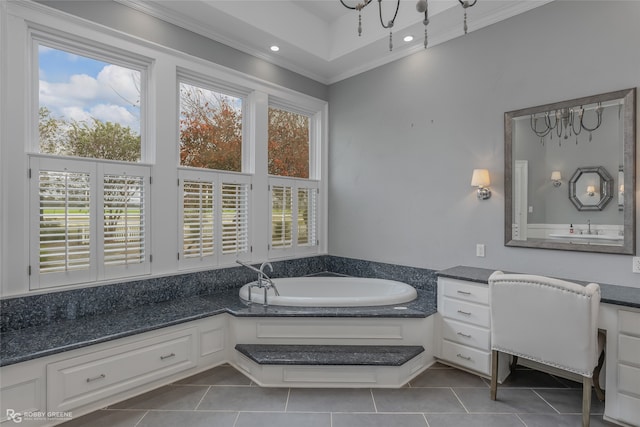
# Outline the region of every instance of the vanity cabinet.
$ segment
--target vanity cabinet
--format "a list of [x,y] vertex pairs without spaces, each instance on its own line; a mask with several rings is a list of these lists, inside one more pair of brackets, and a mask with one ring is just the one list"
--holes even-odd
[[468,369],[478,373],[483,376],[491,376],[490,318],[488,285],[441,277],[438,280],[438,308],[440,328],[440,332],[437,336],[437,357],[444,362]]
[[633,311],[629,309],[619,309],[613,318],[617,325],[612,325],[607,334],[607,349],[609,353],[607,357],[607,368],[606,397],[607,401],[605,414],[609,419],[619,421],[632,426],[640,426],[640,311]]

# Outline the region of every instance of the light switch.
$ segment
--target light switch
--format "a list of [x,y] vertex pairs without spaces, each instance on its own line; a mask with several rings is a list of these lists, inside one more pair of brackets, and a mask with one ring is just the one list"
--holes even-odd
[[485,245],[483,244],[477,244],[476,247],[476,256],[479,257],[485,257]]

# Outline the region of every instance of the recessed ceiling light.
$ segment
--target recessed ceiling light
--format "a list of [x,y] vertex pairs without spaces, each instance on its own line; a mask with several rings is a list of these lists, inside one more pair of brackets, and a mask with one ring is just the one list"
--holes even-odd
[[275,45],[272,45],[270,48],[270,50],[274,52],[278,52],[280,50],[279,46]]
[[413,36],[409,35],[408,35],[403,38],[403,39],[405,42],[409,42],[413,40]]

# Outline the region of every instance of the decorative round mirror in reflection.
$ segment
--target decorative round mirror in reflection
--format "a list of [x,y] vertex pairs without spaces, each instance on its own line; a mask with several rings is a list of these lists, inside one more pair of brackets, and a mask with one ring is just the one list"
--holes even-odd
[[602,165],[597,167],[581,167],[576,170],[569,182],[569,198],[579,211],[598,211],[603,210],[613,197],[612,194],[613,178]]

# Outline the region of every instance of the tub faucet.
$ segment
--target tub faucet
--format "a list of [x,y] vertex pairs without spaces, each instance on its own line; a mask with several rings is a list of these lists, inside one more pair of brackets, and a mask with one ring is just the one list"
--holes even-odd
[[273,288],[276,296],[280,295],[274,283],[264,271],[266,267],[269,267],[271,273],[273,271],[273,267],[270,262],[265,262],[261,265],[259,269],[249,264],[243,262],[239,260],[235,262],[257,273],[258,274],[256,284],[251,284],[248,288],[248,301],[250,305],[252,301],[252,288],[256,287],[264,289],[264,296],[263,305],[266,306],[268,305],[267,295],[268,289]]
[[592,234],[591,228],[591,224],[590,220],[591,219],[587,220],[588,225],[588,229],[587,234],[590,235]]

